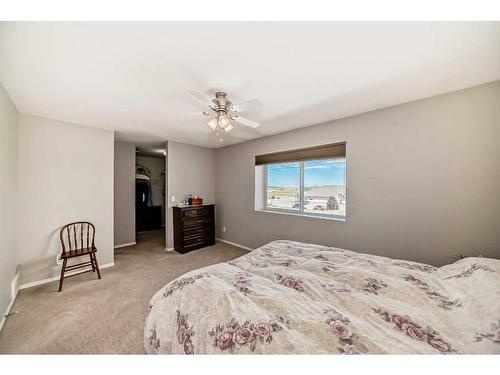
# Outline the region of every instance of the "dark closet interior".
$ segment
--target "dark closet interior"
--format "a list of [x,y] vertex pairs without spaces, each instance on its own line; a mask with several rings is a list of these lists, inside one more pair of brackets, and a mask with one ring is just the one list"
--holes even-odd
[[165,170],[163,166],[161,171],[156,170],[152,172],[152,168],[145,166],[144,162],[148,158],[136,159],[136,165],[135,194],[136,208],[136,233],[161,229],[164,225],[165,191]]

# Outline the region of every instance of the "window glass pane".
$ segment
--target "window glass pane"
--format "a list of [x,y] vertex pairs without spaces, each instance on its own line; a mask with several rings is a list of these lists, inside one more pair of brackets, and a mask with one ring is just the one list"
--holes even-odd
[[346,205],[345,194],[345,159],[333,159],[331,160],[321,160],[304,162],[304,213],[310,213],[326,215],[345,216],[345,209]]
[[300,163],[285,163],[281,164],[273,164],[267,166],[267,207],[273,209],[280,209],[300,211]]

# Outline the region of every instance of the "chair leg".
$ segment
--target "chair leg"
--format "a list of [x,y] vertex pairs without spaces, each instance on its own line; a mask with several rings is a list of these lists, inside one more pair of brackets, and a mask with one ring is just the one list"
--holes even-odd
[[92,271],[95,272],[96,268],[95,270],[95,265],[94,261],[93,256],[92,254],[89,254],[91,264],[92,268]]
[[95,253],[92,254],[94,261],[95,265],[99,280],[100,279],[101,279],[100,271],[99,268],[97,258]]
[[67,263],[67,259],[64,259],[63,262],[63,266],[62,264],[60,279],[59,288],[58,292],[61,292],[62,290],[64,277],[66,265]]

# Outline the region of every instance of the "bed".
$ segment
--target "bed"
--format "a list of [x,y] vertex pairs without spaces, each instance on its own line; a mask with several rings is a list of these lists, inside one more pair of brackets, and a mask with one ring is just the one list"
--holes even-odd
[[170,282],[153,296],[148,307],[144,333],[144,345],[147,353],[166,354],[390,354],[500,354],[500,260],[485,258],[466,258],[439,268],[424,264],[359,253],[342,249],[282,240],[272,242],[230,262],[217,264],[190,272]]

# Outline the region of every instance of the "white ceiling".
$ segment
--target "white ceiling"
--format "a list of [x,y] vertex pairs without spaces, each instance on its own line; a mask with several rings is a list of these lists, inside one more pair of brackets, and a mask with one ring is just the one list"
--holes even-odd
[[[118,139],[146,145],[165,140],[173,140],[212,147],[219,147],[460,89],[500,79],[500,22],[398,23],[335,22],[329,23],[191,22],[107,23],[5,22],[0,25],[0,80],[20,112],[70,122],[114,129]],[[207,126],[205,118],[192,115],[201,108],[186,92],[193,89],[208,92],[222,89],[228,92],[234,102],[257,98],[264,104],[262,110],[246,116],[263,124],[258,130],[237,126],[221,144]]]

